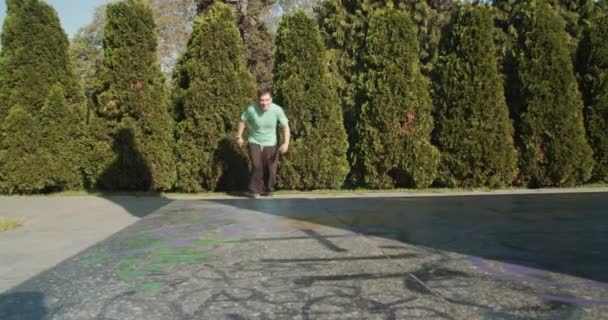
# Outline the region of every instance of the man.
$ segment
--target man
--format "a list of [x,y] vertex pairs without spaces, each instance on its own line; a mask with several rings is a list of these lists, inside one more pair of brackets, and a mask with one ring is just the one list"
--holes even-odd
[[[244,147],[243,132],[248,127],[248,148],[250,158],[252,162],[252,171],[249,183],[249,195],[253,198],[259,198],[260,194],[267,196],[272,196],[276,180],[276,173],[279,154],[284,154],[288,151],[290,138],[290,132],[288,124],[288,120],[282,108],[272,102],[271,90],[267,89],[262,89],[258,91],[258,102],[251,104],[241,116],[236,137],[238,145]],[[277,149],[277,125],[281,125],[283,140],[281,145]]]

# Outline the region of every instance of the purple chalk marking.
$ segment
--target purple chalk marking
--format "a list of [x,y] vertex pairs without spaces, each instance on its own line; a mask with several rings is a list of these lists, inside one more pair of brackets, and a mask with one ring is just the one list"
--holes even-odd
[[540,298],[546,301],[555,302],[560,302],[581,305],[608,305],[608,300],[603,300],[587,299],[572,297],[571,298],[567,297],[558,296],[550,295],[539,295]]
[[232,229],[224,229],[222,235],[224,237],[234,237],[242,235],[242,230],[237,230],[239,229],[230,228]]
[[142,253],[146,253],[149,252],[155,248],[153,247],[148,247],[146,248],[134,249],[120,252],[113,255],[115,258],[119,258],[122,259],[127,258],[130,256]]
[[155,236],[160,237],[171,237],[177,234],[177,230],[174,228],[168,228],[164,227],[164,228],[157,229],[149,231],[149,233]]
[[[235,219],[234,215],[218,214],[213,221],[193,226],[165,226],[146,231],[149,234],[161,238],[164,244],[148,247],[124,251],[111,255],[114,257],[124,259],[136,254],[147,253],[153,250],[168,248],[184,247],[189,246],[198,239],[195,235],[210,231],[221,229],[226,235],[242,233],[245,227],[258,227],[267,224],[268,219],[260,218],[256,218],[253,223],[238,223],[226,226],[226,219]],[[222,228],[232,227],[235,229],[227,232]],[[182,235],[183,238],[173,239]]]
[[560,285],[554,282],[531,277],[527,275],[520,275],[511,273],[507,273],[502,270],[493,267],[488,263],[482,259],[477,257],[472,257],[470,260],[474,266],[486,273],[503,280],[514,281],[527,282],[542,285],[550,286],[554,287],[557,286],[559,287]]
[[133,255],[144,253],[148,253],[155,249],[176,248],[189,246],[197,239],[191,239],[185,238],[187,239],[176,239],[172,241],[166,245],[155,246],[143,248],[124,251],[112,255],[116,258],[124,259],[129,257]]
[[176,239],[171,242],[169,246],[172,247],[182,247],[189,246],[193,243],[194,239]]
[[530,267],[523,266],[509,263],[500,263],[503,265],[503,269],[508,272],[517,274],[532,275],[542,276],[546,276],[546,272],[543,270]]
[[222,236],[230,238],[231,237],[240,237],[249,233],[254,233],[261,230],[266,228],[273,223],[278,219],[261,217],[253,221],[243,221],[243,222],[226,226],[223,226]]
[[591,281],[583,281],[579,282],[576,282],[566,283],[567,286],[574,287],[592,288],[608,290],[608,283],[599,282]]
[[204,224],[198,226],[176,227],[165,227],[148,231],[152,234],[159,237],[166,238],[173,237],[180,234],[192,234],[201,233],[212,228],[213,227]]
[[125,251],[112,255],[117,258],[126,258],[133,255],[149,252],[153,250],[174,247],[183,247],[192,245],[196,238],[185,238],[169,240],[180,235],[185,236],[198,234],[209,231],[220,230],[223,237],[230,238],[241,236],[246,233],[255,232],[266,227],[279,219],[275,217],[261,216],[251,217],[245,221],[237,222],[226,226],[225,219],[229,218],[234,219],[234,215],[218,215],[215,221],[211,221],[200,225],[176,227],[172,226],[165,226],[147,231],[150,234],[160,238],[163,238],[171,242],[161,245]]
[[[542,270],[508,263],[499,262],[500,268],[492,267],[488,262],[481,258],[477,257],[471,257],[470,260],[473,265],[480,270],[497,278],[503,280],[523,282],[532,283],[557,288],[565,289],[578,287],[582,287],[604,289],[608,289],[608,284],[593,281],[583,282],[561,283],[557,281],[546,280],[530,277],[530,275],[543,276],[547,277],[547,273]],[[538,296],[544,300],[549,301],[569,303],[583,305],[608,305],[608,300],[585,299],[576,297],[567,297],[544,294]]]

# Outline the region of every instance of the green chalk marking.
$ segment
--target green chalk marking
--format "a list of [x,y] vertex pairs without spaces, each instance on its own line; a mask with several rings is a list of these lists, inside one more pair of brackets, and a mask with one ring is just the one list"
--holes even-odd
[[101,263],[107,257],[106,253],[97,252],[99,253],[95,253],[88,257],[81,260],[80,262],[82,265],[89,266],[93,266]]
[[[135,250],[145,248],[150,248],[150,251],[143,253],[137,253],[130,257],[120,261],[116,271],[116,275],[123,280],[130,280],[163,271],[176,265],[194,263],[204,260],[208,257],[208,253],[196,252],[196,248],[210,246],[218,244],[240,241],[240,238],[227,238],[223,239],[215,238],[201,238],[195,241],[189,246],[184,247],[174,246],[170,246],[171,242],[164,240],[146,237],[126,240],[123,244],[125,250]],[[87,261],[92,264],[101,262],[106,256],[92,256]],[[159,284],[153,282],[141,284],[143,289],[156,289]],[[194,219],[190,219],[189,223],[203,222],[202,216],[194,216]],[[229,225],[237,223],[233,220],[221,220],[220,225]],[[223,232],[223,228],[215,228],[214,232]]]
[[240,238],[236,238],[216,239],[207,239],[203,238],[192,243],[197,246],[208,246],[217,244],[233,242],[240,241]]
[[219,222],[223,225],[232,225],[238,223],[237,221],[226,219],[227,220],[222,220]]
[[123,250],[131,250],[143,248],[151,247],[161,241],[162,240],[150,238],[136,238],[134,239],[129,239],[124,242],[124,246]]
[[146,290],[158,290],[164,287],[164,283],[155,281],[150,281],[152,282],[146,282],[138,286],[139,289]]
[[190,215],[174,215],[169,217],[169,223],[172,225],[180,226],[185,225],[199,225],[203,224],[203,216],[198,214],[192,214]]
[[139,277],[163,270],[176,265],[197,262],[205,259],[208,255],[204,253],[193,253],[189,251],[189,248],[172,248],[164,248],[153,251],[148,255],[141,257],[135,257],[122,261],[119,265],[117,273],[118,277],[124,280],[127,280]]

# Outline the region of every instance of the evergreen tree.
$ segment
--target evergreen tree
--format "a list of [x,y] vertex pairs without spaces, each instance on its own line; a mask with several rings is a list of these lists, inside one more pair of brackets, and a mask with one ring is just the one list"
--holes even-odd
[[596,163],[594,174],[595,179],[601,181],[608,182],[608,13],[592,22],[581,44],[579,65],[581,66],[583,83],[583,89],[585,104],[585,113],[586,125],[589,141],[594,151],[594,156]]
[[0,123],[11,107],[17,105],[21,106],[34,116],[43,106],[50,88],[54,84],[59,83],[65,88],[65,92],[68,103],[78,108],[82,108],[85,101],[84,95],[78,77],[74,74],[68,51],[69,41],[61,26],[60,22],[55,11],[51,6],[40,0],[7,0],[7,14],[4,22],[1,41],[0,66]]
[[357,125],[356,165],[363,174],[363,182],[365,186],[373,188],[387,188],[397,186],[403,186],[423,188],[429,186],[435,179],[439,156],[437,149],[430,144],[430,136],[433,126],[428,80],[421,74],[418,51],[418,44],[415,28],[407,13],[395,9],[387,8],[372,12],[370,22],[364,59],[366,72],[361,90],[365,98]]
[[233,142],[239,115],[255,95],[255,86],[254,81],[245,64],[245,50],[237,28],[233,14],[228,6],[220,2],[215,2],[206,14],[196,20],[186,51],[177,64],[174,82],[175,117],[178,122],[176,130],[177,142],[176,150],[177,158],[178,190],[190,192],[221,189],[243,189],[248,174],[245,154]]
[[240,21],[239,25],[246,50],[246,60],[248,68],[256,80],[259,87],[268,87],[272,86],[273,74],[272,75],[274,59],[273,61],[273,32],[265,21],[268,17],[264,17],[264,12],[270,8],[274,4],[274,0],[247,0],[247,12]]
[[441,163],[438,181],[447,186],[473,187],[484,186],[496,187],[510,185],[515,177],[517,169],[517,157],[513,140],[513,126],[509,117],[509,111],[505,98],[501,75],[498,70],[496,51],[493,34],[493,12],[484,5],[463,5],[459,10],[454,23],[446,37],[437,69],[437,79],[435,83],[436,119],[435,140],[441,152]]
[[[530,0],[493,0],[492,5],[498,9],[497,24],[503,32],[498,34],[499,42],[499,60],[504,66],[504,72],[507,76],[506,87],[507,93],[514,91],[511,87],[516,81],[514,58],[511,54],[518,41],[518,32],[517,27],[520,23],[522,12]],[[594,19],[600,15],[603,10],[601,2],[593,0],[548,0],[549,3],[565,21],[564,27],[567,32],[567,36],[561,40],[566,41],[561,44],[567,47],[573,61],[576,60],[576,52],[584,30]],[[513,97],[507,96],[508,102]],[[581,73],[581,68],[576,70]]]
[[51,87],[47,100],[38,117],[37,125],[39,132],[40,153],[46,154],[52,157],[53,161],[48,164],[44,172],[47,190],[52,191],[71,190],[80,189],[83,185],[83,178],[81,169],[83,138],[84,133],[83,130],[82,114],[79,114],[80,110],[70,110],[65,99],[65,94],[61,85],[56,85]]
[[355,152],[354,148],[358,139],[356,130],[359,109],[363,101],[357,94],[357,90],[363,70],[363,51],[368,25],[367,11],[363,8],[363,1],[357,0],[340,1],[336,0],[327,0],[322,2],[317,11],[318,23],[325,42],[333,85],[337,88],[344,119],[344,124],[348,137],[349,146],[348,159],[351,166],[351,171],[347,183],[348,188],[358,186],[362,172],[358,172],[358,168],[354,166]]
[[85,128],[84,133],[82,165],[82,169],[84,174],[84,186],[88,189],[111,189],[118,184],[112,181],[112,177],[110,176],[108,171],[112,164],[117,162],[118,155],[113,152],[112,147],[115,140],[113,137],[116,131],[116,123],[101,117],[94,113],[89,116],[88,124]]
[[574,72],[573,64],[568,48],[562,44],[568,42],[563,21],[553,8],[545,0],[537,0],[524,5],[521,10],[521,18],[516,26],[519,31],[519,41],[515,52],[516,82],[517,91],[516,100],[510,101],[516,125],[516,141],[520,149],[521,182],[533,186],[569,186],[584,182],[590,178],[593,165],[592,151],[586,139],[582,113],[583,105]]
[[94,14],[92,22],[85,26],[79,29],[72,39],[70,47],[70,53],[72,61],[74,61],[76,72],[80,77],[87,103],[86,106],[86,116],[87,122],[94,113],[95,109],[94,95],[98,88],[99,75],[103,61],[103,29],[105,24],[106,12],[106,4],[96,8]]
[[346,153],[348,146],[346,133],[344,129],[342,113],[336,92],[332,89],[326,64],[325,52],[320,34],[314,20],[308,18],[304,12],[298,11],[294,14],[284,16],[279,26],[276,42],[275,74],[276,100],[279,105],[283,106],[290,119],[291,138],[290,151],[280,163],[278,183],[281,188],[290,189],[336,189],[341,187],[349,171]]
[[[273,31],[269,23],[269,15],[267,14],[275,4],[274,0],[223,0],[219,2],[224,3],[231,8],[238,28],[245,47],[246,63],[247,68],[253,75],[259,87],[270,87],[273,79],[272,73],[273,67]],[[216,0],[196,0],[197,4],[197,10],[200,15],[206,14]]]
[[363,55],[365,53],[366,39],[369,27],[370,14],[373,10],[389,6],[394,7],[407,13],[411,16],[416,29],[416,35],[419,41],[418,52],[422,63],[421,68],[423,74],[430,75],[437,57],[437,51],[441,30],[446,23],[453,6],[451,0],[439,0],[430,2],[410,0],[388,2],[375,0],[324,0],[317,10],[318,21],[328,52],[330,71],[334,85],[338,88],[346,130],[348,135],[350,149],[348,153],[351,166],[351,173],[348,181],[349,187],[356,187],[362,174],[354,164],[356,156],[354,149],[358,140],[357,130],[360,108],[366,102],[359,89],[365,70]]
[[0,129],[1,134],[0,153],[0,192],[10,194],[31,194],[45,191],[47,184],[45,172],[50,164],[55,160],[47,153],[40,152],[39,137],[35,119],[26,109],[16,105],[11,108]]
[[[124,137],[122,133],[129,132],[133,154],[138,154],[138,166],[134,170],[133,163],[114,164],[112,171],[119,176],[104,174],[98,185],[104,189],[143,190],[167,190],[172,188],[175,180],[175,169],[172,151],[172,137],[173,123],[168,110],[165,82],[157,60],[157,49],[158,41],[155,31],[156,27],[151,9],[144,0],[126,0],[126,1],[109,4],[106,10],[107,18],[104,33],[104,58],[101,70],[97,112],[107,123],[100,127],[109,126],[109,131],[116,150],[123,150],[126,146],[117,145]],[[142,177],[141,172],[145,170],[150,171]]]
[[564,19],[567,33],[573,38],[574,46],[575,47],[583,37],[585,27],[602,14],[602,8],[598,1],[594,0],[552,0],[550,3],[554,5],[560,15]]

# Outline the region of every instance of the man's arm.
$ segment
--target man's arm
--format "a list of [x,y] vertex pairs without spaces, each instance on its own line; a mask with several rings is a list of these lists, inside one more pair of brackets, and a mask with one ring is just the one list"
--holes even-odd
[[290,129],[288,125],[281,125],[283,140],[283,144],[289,145],[290,139]]
[[287,117],[286,116],[282,108],[279,108],[278,119],[279,124],[281,128],[283,139],[283,141],[278,151],[282,154],[286,153],[288,151],[290,140],[290,130]]
[[242,136],[246,127],[246,122],[242,120],[241,120],[238,125],[237,136],[237,138]]
[[244,142],[242,137],[245,129],[246,127],[246,122],[242,120],[241,120],[238,125],[236,140],[239,145],[239,146],[243,146]]
[[282,125],[281,124],[281,129],[283,138],[283,142],[279,150],[283,154],[287,152],[289,147],[290,137],[290,129],[288,125],[286,124]]

